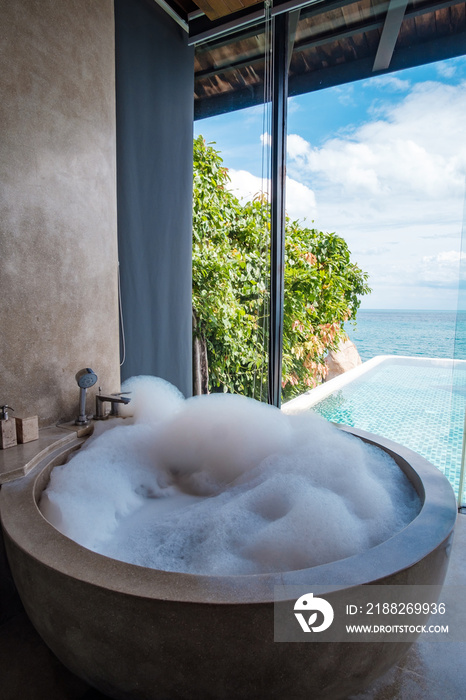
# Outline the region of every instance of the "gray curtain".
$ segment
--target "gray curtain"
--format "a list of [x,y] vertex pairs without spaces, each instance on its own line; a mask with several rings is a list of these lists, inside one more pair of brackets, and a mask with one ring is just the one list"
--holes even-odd
[[173,383],[188,397],[192,392],[192,314],[191,310],[192,218],[192,160],[194,56],[192,48],[186,45],[186,33],[154,3],[143,0],[115,0],[118,230],[122,302],[126,347],[126,359],[122,367],[122,379],[139,374],[159,376]]

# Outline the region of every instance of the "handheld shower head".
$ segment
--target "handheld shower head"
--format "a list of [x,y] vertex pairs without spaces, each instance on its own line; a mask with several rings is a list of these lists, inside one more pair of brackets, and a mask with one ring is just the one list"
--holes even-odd
[[85,411],[86,399],[86,394],[87,388],[89,388],[96,384],[98,378],[91,368],[84,368],[77,372],[75,378],[80,389],[79,414],[74,424],[85,427],[89,424]]
[[84,368],[77,372],[75,376],[76,382],[77,380],[78,386],[82,389],[86,389],[94,385],[97,381],[97,376],[92,369],[88,368]]

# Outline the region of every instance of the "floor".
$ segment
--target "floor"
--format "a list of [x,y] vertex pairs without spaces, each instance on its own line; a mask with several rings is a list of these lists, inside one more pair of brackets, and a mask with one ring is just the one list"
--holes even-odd
[[[102,700],[106,697],[72,674],[56,659],[41,640],[26,617],[11,588],[2,587],[2,599],[3,617],[0,621],[0,700]],[[414,645],[401,663],[390,671],[365,692],[356,696],[352,696],[351,700],[448,700],[459,700],[466,695],[466,642],[419,642]],[[446,585],[464,586],[466,582],[466,515],[459,515],[455,533],[455,537]]]
[[[464,642],[417,642],[400,664],[392,669],[365,692],[352,697],[351,700],[459,700],[466,697],[466,641]],[[466,515],[458,515],[449,567],[444,587],[462,586],[461,597],[456,597],[455,603],[459,606],[464,604],[466,588]],[[464,613],[460,616],[464,619]]]

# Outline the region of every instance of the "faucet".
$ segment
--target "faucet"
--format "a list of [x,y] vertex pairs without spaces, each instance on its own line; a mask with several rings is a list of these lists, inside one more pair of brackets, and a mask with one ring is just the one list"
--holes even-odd
[[[103,420],[111,416],[119,416],[118,405],[121,404],[130,404],[131,398],[125,396],[121,393],[119,393],[108,395],[101,394],[101,389],[99,386],[99,392],[96,396],[96,412],[94,418],[98,420]],[[109,414],[106,413],[104,405],[106,402],[110,403],[111,409]]]
[[87,389],[93,386],[97,381],[97,376],[93,370],[89,368],[84,368],[75,374],[75,379],[80,389],[79,412],[78,418],[76,419],[75,424],[81,427],[87,427],[90,422],[85,412],[86,408],[86,395]]

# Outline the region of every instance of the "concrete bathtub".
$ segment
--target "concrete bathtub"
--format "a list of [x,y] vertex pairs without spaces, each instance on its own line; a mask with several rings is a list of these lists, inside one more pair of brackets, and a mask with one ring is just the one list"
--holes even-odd
[[405,642],[359,643],[274,643],[274,584],[313,586],[330,583],[352,588],[368,584],[441,584],[445,576],[452,533],[456,515],[456,501],[446,477],[418,455],[387,440],[351,428],[352,433],[386,450],[410,479],[422,500],[421,512],[404,530],[363,554],[305,570],[254,576],[209,577],[153,570],[110,559],[86,549],[61,534],[44,519],[37,505],[53,467],[63,462],[79,441],[44,458],[29,475],[1,487],[0,510],[7,552],[15,583],[30,619],[48,646],[69,669],[112,698],[142,700],[287,698],[339,699],[360,691],[399,660],[411,645]]

